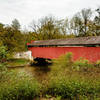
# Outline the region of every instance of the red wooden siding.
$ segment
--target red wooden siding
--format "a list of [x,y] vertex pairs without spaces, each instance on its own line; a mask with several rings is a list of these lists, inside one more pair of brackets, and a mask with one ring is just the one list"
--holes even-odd
[[47,58],[52,59],[57,58],[61,55],[66,53],[71,52],[73,53],[73,60],[76,60],[80,58],[81,57],[85,58],[92,62],[97,62],[95,61],[100,60],[100,47],[29,47],[29,50],[33,51],[32,52],[32,56],[34,57]]

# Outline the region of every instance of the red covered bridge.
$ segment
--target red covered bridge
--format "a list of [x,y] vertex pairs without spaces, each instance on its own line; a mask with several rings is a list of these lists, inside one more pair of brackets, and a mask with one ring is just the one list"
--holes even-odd
[[53,59],[57,58],[63,54],[65,54],[69,52],[72,52],[73,56],[74,61],[75,60],[80,59],[80,57],[87,59],[92,62],[97,62],[95,61],[100,60],[100,36],[94,36],[90,37],[83,37],[75,38],[61,39],[45,40],[35,41],[31,41],[33,42],[26,44],[28,45],[28,49],[32,51],[32,56],[35,58],[42,58]]

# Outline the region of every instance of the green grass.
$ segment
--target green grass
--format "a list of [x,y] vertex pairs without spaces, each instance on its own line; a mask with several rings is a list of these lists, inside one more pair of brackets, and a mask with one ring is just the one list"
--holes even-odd
[[34,97],[39,96],[40,91],[40,87],[37,81],[32,77],[26,73],[24,72],[19,72],[19,73],[14,70],[9,71],[7,70],[3,70],[2,72],[4,73],[0,73],[0,76],[2,76],[0,79],[0,100],[33,100]]
[[[95,64],[91,63],[87,60],[82,58],[80,60],[74,61],[72,59],[72,54],[70,53],[67,54],[62,56],[57,59],[53,60],[53,64],[49,66],[39,67],[34,66],[32,67],[26,67],[26,71],[25,68],[20,69],[20,71],[15,69],[15,71],[10,70],[8,71],[6,70],[5,72],[5,68],[2,67],[3,65],[0,66],[1,70],[0,76],[0,98],[4,98],[0,100],[33,100],[33,99],[36,95],[38,99],[39,100],[41,96],[47,99],[42,99],[44,100],[48,100],[51,98],[55,100],[100,100],[100,61],[96,62]],[[10,65],[20,65],[30,62],[24,59],[12,59],[8,61],[8,65],[10,62]],[[24,74],[23,71],[25,71],[26,72]],[[37,81],[38,79],[38,83]],[[9,83],[9,87],[8,85]]]
[[26,59],[9,59],[7,63],[7,65],[12,67],[13,66],[22,66],[28,64],[30,61]]
[[100,74],[99,75],[98,70],[100,73],[100,70],[99,68],[94,66],[95,65],[89,62],[89,61],[85,59],[81,59],[77,61],[72,61],[71,52],[70,54],[64,55],[57,59],[53,61],[53,66],[52,64],[51,69],[48,75],[48,79],[44,87],[43,92],[46,95],[51,95],[51,97],[60,97],[61,99],[76,100],[99,100],[100,98],[100,80],[99,78]]

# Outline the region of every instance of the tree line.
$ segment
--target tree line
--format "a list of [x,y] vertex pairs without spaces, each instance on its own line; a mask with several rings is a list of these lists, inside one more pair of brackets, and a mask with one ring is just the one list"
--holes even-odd
[[92,9],[83,9],[79,12],[74,15],[71,19],[65,18],[67,19],[58,19],[52,16],[47,16],[42,18],[37,21],[39,22],[32,21],[30,28],[33,30],[31,31],[23,31],[21,30],[21,26],[18,20],[16,19],[13,20],[11,25],[5,25],[2,23],[0,23],[0,47],[4,46],[3,50],[5,48],[6,48],[5,50],[10,53],[24,51],[26,50],[26,43],[30,42],[32,40],[46,40],[51,39],[68,38],[75,37],[92,36],[99,36],[100,34],[100,7],[96,9],[95,10],[95,11],[90,10]]

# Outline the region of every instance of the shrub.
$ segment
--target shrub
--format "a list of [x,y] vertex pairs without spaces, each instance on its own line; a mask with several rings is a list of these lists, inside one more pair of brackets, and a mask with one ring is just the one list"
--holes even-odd
[[53,60],[53,63],[51,67],[50,68],[50,72],[49,76],[52,77],[57,76],[55,75],[59,74],[59,76],[63,74],[66,70],[67,69],[69,68],[67,67],[71,68],[72,63],[73,65],[72,57],[72,53],[68,53],[64,55],[63,55],[58,58]]
[[66,54],[61,56],[58,58],[53,60],[53,65],[64,67],[67,67],[72,64],[72,53],[70,52]]
[[0,82],[3,80],[7,70],[5,63],[0,63]]
[[60,79],[56,78],[58,79],[54,78],[55,79],[51,80],[45,93],[49,94],[47,95],[57,96],[61,96],[63,98],[67,98],[71,100],[85,100],[80,98],[84,98],[82,97],[86,98],[84,97],[90,98],[89,100],[93,99],[94,100],[93,98],[95,98],[98,94],[100,95],[99,93],[100,91],[99,92],[100,86],[99,87],[100,83],[99,84],[88,82],[90,81],[80,80],[82,81],[71,79],[69,79],[65,77],[65,78]]
[[18,74],[14,71],[10,72],[8,72],[5,76],[7,77],[3,77],[6,79],[3,79],[0,83],[0,100],[32,100],[35,96],[39,95],[39,85],[36,80],[31,77],[25,73],[18,73]]
[[73,68],[79,70],[81,68],[89,68],[93,67],[93,63],[92,65],[88,60],[81,58],[80,59],[80,60],[75,61],[73,65]]
[[[79,60],[73,62],[72,59],[72,54],[70,53],[65,55],[64,55],[60,57],[59,58],[54,60],[54,63],[52,67],[51,65],[51,69],[48,76],[49,81],[47,82],[47,86],[45,85],[43,89],[43,92],[42,93],[46,95],[49,95],[49,97],[58,97],[58,99],[64,98],[69,100],[99,100],[100,98],[99,99],[100,93],[100,81],[97,77],[96,79],[96,75],[95,74],[95,78],[94,80],[94,75],[92,76],[93,73],[89,75],[88,76],[88,72],[87,75],[83,73],[83,71],[80,72],[76,70],[85,69],[87,69],[95,66],[87,60],[86,59],[82,59],[82,58]],[[71,69],[74,68],[75,70]]]
[[7,54],[6,47],[4,46],[0,46],[0,62],[4,62],[5,58],[6,60]]
[[100,67],[100,61],[99,59],[96,63],[96,66],[99,67]]

